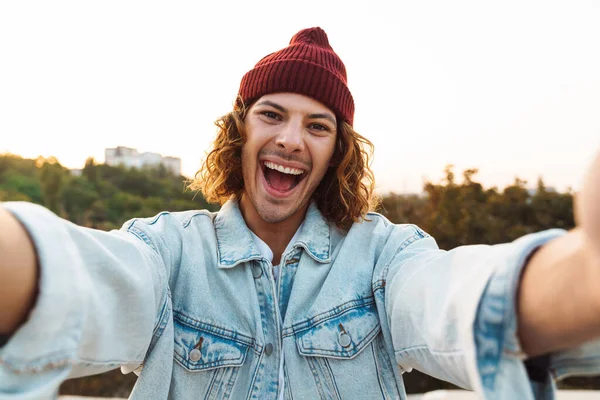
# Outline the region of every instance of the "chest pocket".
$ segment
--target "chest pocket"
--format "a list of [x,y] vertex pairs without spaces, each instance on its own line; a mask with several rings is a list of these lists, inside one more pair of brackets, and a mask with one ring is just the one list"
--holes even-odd
[[[192,390],[196,393],[203,393],[205,399],[226,399],[230,396],[241,366],[243,366],[249,351],[254,341],[249,337],[224,328],[200,322],[176,312],[174,316],[174,360],[185,370],[174,378],[178,381],[176,387],[186,388],[187,391]],[[172,393],[176,398],[178,393]]]
[[333,309],[331,318],[325,318],[321,321],[296,334],[296,343],[300,354],[307,356],[318,356],[345,359],[352,359],[365,349],[381,330],[377,312],[374,301],[357,307],[337,312]]
[[390,359],[383,345],[380,322],[373,297],[356,301],[348,307],[341,306],[312,320],[319,318],[322,320],[312,323],[303,323],[309,326],[303,330],[296,329],[295,339],[298,352],[304,356],[312,373],[320,397],[330,399],[353,398],[396,398],[400,397],[392,369]]

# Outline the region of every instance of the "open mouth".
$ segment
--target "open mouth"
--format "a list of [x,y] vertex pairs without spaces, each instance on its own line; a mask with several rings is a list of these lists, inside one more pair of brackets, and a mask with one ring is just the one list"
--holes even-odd
[[302,169],[286,167],[271,161],[265,161],[260,163],[262,172],[269,187],[275,191],[283,194],[291,191],[306,177],[307,173]]

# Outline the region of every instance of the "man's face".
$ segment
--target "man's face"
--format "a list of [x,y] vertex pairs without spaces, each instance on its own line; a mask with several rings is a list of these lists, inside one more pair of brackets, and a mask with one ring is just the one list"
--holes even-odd
[[263,96],[252,105],[245,117],[246,141],[242,149],[242,166],[244,182],[243,200],[250,200],[256,211],[265,222],[272,223],[281,222],[298,213],[304,213],[312,195],[326,173],[335,149],[337,134],[337,123],[335,115],[330,109],[313,99],[302,95],[290,93],[277,93]]

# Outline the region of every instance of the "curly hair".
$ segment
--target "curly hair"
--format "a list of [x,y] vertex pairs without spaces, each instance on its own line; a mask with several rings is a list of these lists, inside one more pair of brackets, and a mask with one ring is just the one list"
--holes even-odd
[[[336,147],[330,167],[315,191],[313,198],[323,216],[341,229],[348,230],[353,223],[365,218],[367,212],[376,208],[378,200],[374,194],[375,181],[370,165],[374,147],[370,141],[359,134],[347,122],[339,122],[337,129],[338,134]],[[190,189],[201,192],[208,202],[222,204],[232,197],[239,199],[244,188],[242,170],[241,155],[246,136],[244,122],[247,108],[237,101],[233,110],[215,121],[217,132],[212,148],[205,158],[201,167],[189,185]]]

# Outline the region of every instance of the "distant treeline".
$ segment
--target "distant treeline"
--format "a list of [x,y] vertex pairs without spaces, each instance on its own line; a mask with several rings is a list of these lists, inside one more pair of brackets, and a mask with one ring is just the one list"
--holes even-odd
[[381,206],[379,211],[395,223],[415,223],[434,237],[442,249],[450,249],[461,245],[476,244],[496,244],[511,241],[526,234],[552,228],[570,229],[574,227],[573,198],[571,191],[560,193],[547,188],[540,177],[535,188],[527,188],[526,181],[516,178],[513,184],[501,190],[495,187],[486,188],[474,179],[477,169],[468,169],[463,172],[461,181],[457,182],[452,166],[448,166],[444,172],[444,180],[439,183],[425,182],[423,195],[403,195],[391,194],[382,198]]
[[24,159],[16,155],[0,155],[0,201],[24,200],[43,205],[62,217],[80,225],[106,230],[118,228],[127,220],[134,217],[150,217],[162,211],[178,211],[202,208],[217,209],[214,205],[207,204],[202,196],[186,189],[186,179],[182,176],[174,176],[163,166],[139,169],[109,166],[105,164],[97,164],[91,157],[87,160],[83,169],[72,171],[64,167],[54,158]]
[[[76,172],[65,169],[55,158],[24,159],[18,156],[6,154],[0,156],[0,201],[28,201],[43,205],[62,217],[80,225],[106,230],[118,228],[127,220],[134,217],[150,217],[163,210],[175,211],[197,209],[218,210],[217,206],[208,204],[201,194],[186,189],[186,177],[172,175],[163,167],[143,169],[113,167],[88,159],[83,169]],[[493,244],[511,241],[525,234],[551,228],[571,229],[574,225],[573,206],[573,192],[561,193],[547,189],[541,178],[534,189],[528,188],[525,181],[516,178],[513,184],[502,189],[485,187],[475,180],[476,169],[465,170],[458,182],[452,167],[448,166],[441,183],[426,182],[420,195],[389,194],[381,198],[379,211],[394,223],[416,223],[435,238],[441,248],[448,249],[467,244]],[[134,374],[123,376],[117,370],[100,375],[66,381],[61,388],[61,394],[127,397],[136,379]],[[404,375],[408,393],[417,393],[454,386],[416,372]],[[600,388],[600,378],[569,378],[559,383],[560,388]]]

